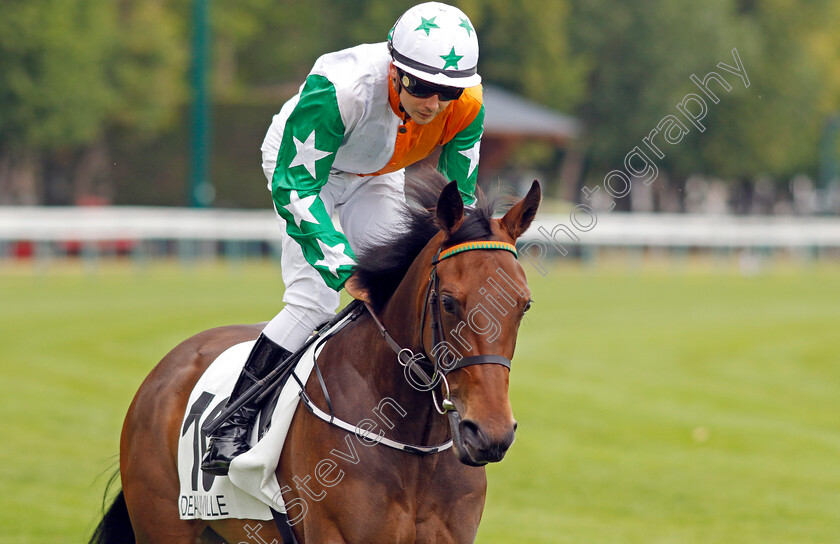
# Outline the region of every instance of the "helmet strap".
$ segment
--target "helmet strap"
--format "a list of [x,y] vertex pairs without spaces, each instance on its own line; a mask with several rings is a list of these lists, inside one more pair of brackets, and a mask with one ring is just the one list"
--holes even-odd
[[403,119],[402,117],[403,124],[407,122],[410,118],[402,104],[400,94],[401,96],[402,86],[400,82],[398,77],[391,77],[391,68],[396,69],[392,63],[390,63],[389,70],[389,82],[391,86],[397,95],[399,111],[403,113]]

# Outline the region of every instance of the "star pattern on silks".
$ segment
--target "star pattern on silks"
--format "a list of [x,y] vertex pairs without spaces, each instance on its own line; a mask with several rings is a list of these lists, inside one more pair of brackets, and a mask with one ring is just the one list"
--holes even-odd
[[469,159],[470,163],[467,176],[468,178],[471,177],[478,164],[479,160],[480,141],[477,141],[474,146],[465,150],[458,151],[459,153]]
[[449,54],[440,56],[445,62],[445,63],[442,69],[446,69],[450,67],[455,67],[453,68],[458,69],[458,63],[463,57],[456,54],[453,46]]
[[318,224],[318,221],[311,212],[310,208],[317,197],[313,195],[301,198],[296,190],[292,190],[290,194],[290,201],[288,205],[283,206],[294,218],[295,223],[299,229],[302,221]]
[[345,254],[345,243],[339,243],[334,246],[329,246],[319,239],[316,239],[320,249],[324,255],[324,258],[315,262],[314,265],[326,267],[335,277],[339,277],[337,271],[339,267],[346,265],[352,265],[356,263],[351,258]]
[[435,16],[430,19],[426,19],[421,16],[421,24],[414,31],[425,31],[426,35],[428,36],[431,29],[436,28],[441,28],[433,21],[437,18]]
[[461,22],[458,26],[461,27],[465,28],[468,33],[468,36],[471,36],[471,32],[475,30],[471,27],[469,20],[465,18],[459,18]]
[[316,174],[315,163],[319,160],[332,154],[333,152],[322,151],[315,148],[315,131],[313,130],[303,142],[293,136],[293,140],[296,150],[296,154],[289,166],[290,169],[296,166],[303,165],[312,178],[316,178]]

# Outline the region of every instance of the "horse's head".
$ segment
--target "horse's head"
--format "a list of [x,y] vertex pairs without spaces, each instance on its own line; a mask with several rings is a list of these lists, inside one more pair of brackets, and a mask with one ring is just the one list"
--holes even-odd
[[517,424],[513,416],[508,394],[510,360],[513,356],[520,322],[532,303],[524,271],[516,259],[515,241],[528,228],[536,213],[541,197],[540,183],[534,181],[527,195],[499,219],[484,218],[484,225],[480,229],[465,215],[463,202],[455,184],[451,182],[440,194],[435,213],[440,232],[431,241],[423,253],[432,267],[428,290],[417,295],[423,314],[422,341],[424,348],[444,376],[440,391],[444,398],[444,408],[448,408],[455,453],[462,463],[477,466],[500,461],[513,441]]
[[[392,337],[380,323],[380,329],[406,371],[405,376],[417,391],[436,391],[434,402],[439,411],[447,411],[456,455],[466,465],[480,465],[501,460],[513,441],[516,426],[508,396],[508,378],[520,322],[531,301],[524,272],[516,259],[515,241],[527,230],[535,215],[541,199],[540,185],[534,182],[525,198],[518,202],[500,219],[493,219],[492,205],[480,204],[473,213],[467,214],[457,187],[435,172],[428,171],[418,177],[406,177],[406,196],[411,205],[404,209],[405,230],[395,241],[391,235],[363,250],[351,281],[353,291],[364,296],[374,316],[381,315]],[[434,363],[433,370],[422,361]]]

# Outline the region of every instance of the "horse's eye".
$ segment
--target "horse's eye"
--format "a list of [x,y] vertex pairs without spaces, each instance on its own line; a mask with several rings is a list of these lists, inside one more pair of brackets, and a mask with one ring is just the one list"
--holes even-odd
[[526,304],[523,309],[523,313],[528,311],[529,309],[530,311],[533,301],[531,300],[529,300]]
[[458,310],[458,304],[452,297],[446,296],[441,299],[441,303],[444,310],[448,313],[452,314],[456,314]]

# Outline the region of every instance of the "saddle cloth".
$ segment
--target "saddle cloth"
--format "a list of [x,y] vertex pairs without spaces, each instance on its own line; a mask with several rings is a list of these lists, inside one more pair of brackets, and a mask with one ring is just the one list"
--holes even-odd
[[[215,476],[203,473],[199,466],[208,442],[201,428],[205,421],[213,419],[222,411],[254,343],[250,341],[232,346],[221,354],[206,370],[191,393],[182,425],[178,448],[178,468],[180,483],[179,510],[181,519],[202,519],[209,520],[230,518],[272,520],[271,508],[279,512],[286,511],[280,487],[274,475],[286,436],[299,400],[300,385],[292,376],[286,382],[270,415],[270,424],[262,437],[257,437],[269,414],[261,413],[251,432],[250,441],[253,448],[233,460],[228,476]],[[322,342],[314,342],[302,356],[294,372],[305,385],[313,368],[317,350]]]

